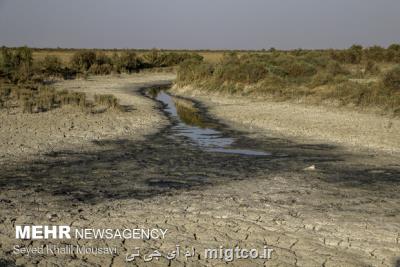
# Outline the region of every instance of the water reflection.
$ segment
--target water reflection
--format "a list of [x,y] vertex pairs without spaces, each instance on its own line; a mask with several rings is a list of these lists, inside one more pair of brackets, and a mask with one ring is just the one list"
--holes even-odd
[[175,134],[180,136],[184,136],[190,139],[195,144],[208,151],[226,153],[247,155],[260,156],[266,156],[271,154],[263,151],[258,151],[247,149],[240,149],[231,147],[235,141],[233,137],[226,136],[220,131],[215,128],[217,128],[215,124],[208,122],[202,117],[198,109],[189,101],[172,97],[162,90],[157,93],[156,99],[165,104],[165,111],[170,114],[171,118],[178,122],[173,126]]

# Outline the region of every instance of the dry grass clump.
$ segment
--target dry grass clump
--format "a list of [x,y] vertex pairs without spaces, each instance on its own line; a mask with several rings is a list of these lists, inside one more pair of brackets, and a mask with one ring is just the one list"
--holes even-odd
[[29,80],[32,75],[33,63],[32,52],[29,48],[25,47],[21,47],[13,50],[8,48],[2,47],[0,53],[0,76],[10,80],[14,82],[20,82],[20,81],[24,82]]
[[80,72],[84,72],[88,71],[91,66],[95,63],[96,59],[96,53],[92,51],[77,51],[73,56],[71,60],[71,64],[73,68],[74,69]]
[[76,92],[72,92],[65,90],[57,92],[56,100],[61,104],[59,105],[71,105],[79,107],[86,108],[87,107],[89,102],[87,101],[85,93]]
[[96,75],[107,75],[112,73],[113,69],[112,65],[108,64],[102,64],[100,65],[96,63],[92,65],[89,70],[90,73]]
[[6,86],[2,85],[0,88],[0,108],[10,108],[21,107],[24,113],[36,113],[45,112],[68,105],[76,107],[85,112],[93,112],[97,105],[108,109],[121,111],[122,109],[117,98],[112,95],[96,95],[94,102],[87,99],[86,93],[74,92],[66,90],[59,91],[49,86],[43,86],[43,85],[27,87],[23,86],[8,85]]
[[46,56],[43,60],[38,63],[41,73],[48,76],[62,76],[63,72],[63,66],[61,61],[58,57],[54,56]]
[[5,86],[2,84],[0,84],[0,109],[6,107],[6,103],[9,98],[9,97],[11,93],[11,89],[7,87],[3,87]]
[[186,60],[196,60],[200,61],[204,59],[203,58],[202,56],[196,53],[191,53],[185,52],[181,53],[171,52],[162,52],[156,49],[153,49],[149,52],[144,54],[143,56],[143,60],[144,64],[148,67],[155,68],[168,67],[175,66],[182,62]]
[[131,51],[126,51],[120,54],[114,53],[112,58],[114,71],[118,72],[119,73],[130,73],[139,71],[143,66],[143,62],[142,60],[135,52]]
[[114,96],[110,94],[106,94],[100,95],[96,94],[94,97],[95,104],[102,105],[100,106],[105,106],[108,108],[119,110],[121,109],[121,107],[119,103],[119,100]]
[[397,66],[386,73],[383,77],[383,83],[385,86],[387,88],[398,94],[400,93],[400,65],[397,65]]
[[86,95],[84,93],[72,92],[64,90],[62,91],[58,91],[51,87],[45,86],[41,86],[33,90],[24,88],[18,88],[18,87],[13,90],[14,98],[23,108],[23,112],[28,113],[34,113],[45,112],[66,105],[71,105],[85,109],[91,105],[86,99]]
[[364,74],[366,75],[370,75],[374,76],[375,75],[379,75],[381,72],[381,70],[378,65],[374,62],[370,60],[368,60],[365,65]]

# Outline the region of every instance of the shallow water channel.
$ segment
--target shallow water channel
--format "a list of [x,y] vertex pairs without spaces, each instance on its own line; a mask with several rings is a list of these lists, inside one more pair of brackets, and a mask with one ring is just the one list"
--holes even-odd
[[160,90],[155,95],[155,99],[163,103],[163,109],[175,122],[173,126],[173,131],[175,135],[187,137],[193,144],[198,146],[207,151],[225,153],[258,156],[269,156],[272,154],[265,151],[259,151],[250,149],[233,147],[235,143],[235,138],[226,133],[222,132],[218,124],[214,122],[209,122],[196,107],[187,103],[188,101],[173,97],[163,90]]

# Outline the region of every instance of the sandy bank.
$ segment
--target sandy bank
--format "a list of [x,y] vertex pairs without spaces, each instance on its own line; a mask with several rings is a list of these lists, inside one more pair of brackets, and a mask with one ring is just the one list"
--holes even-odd
[[257,135],[285,137],[310,142],[326,142],[335,143],[350,147],[355,150],[364,149],[380,150],[388,152],[400,152],[400,119],[384,116],[331,108],[284,102],[274,102],[263,100],[206,93],[190,88],[180,88],[174,87],[173,92],[179,95],[195,98],[203,103],[209,109],[210,113],[231,126]]
[[62,81],[55,84],[56,88],[61,89],[73,90],[87,93],[90,97],[96,94],[112,94],[119,98],[122,105],[131,106],[133,111],[125,112],[115,112],[109,111],[102,113],[94,114],[86,113],[76,108],[68,106],[43,113],[25,114],[18,109],[0,111],[0,161],[5,161],[12,158],[22,160],[28,160],[32,155],[65,149],[76,149],[81,150],[95,149],[91,141],[118,138],[140,139],[145,135],[153,133],[168,121],[155,108],[154,102],[139,95],[137,91],[144,86],[162,83],[173,80],[174,76],[169,74],[136,74],[132,75],[91,77],[87,80],[74,80]]

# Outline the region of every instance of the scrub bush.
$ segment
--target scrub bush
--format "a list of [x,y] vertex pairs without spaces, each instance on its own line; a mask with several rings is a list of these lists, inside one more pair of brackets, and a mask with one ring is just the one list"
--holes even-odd
[[113,66],[109,64],[102,64],[100,65],[96,63],[92,65],[89,70],[90,73],[96,75],[107,75],[111,73],[113,69]]
[[95,63],[96,59],[96,53],[92,51],[77,51],[72,57],[71,62],[72,68],[78,72],[83,72],[81,73],[88,71],[91,66]]
[[365,66],[364,73],[364,74],[371,75],[376,75],[380,73],[381,72],[379,66],[375,63],[374,62],[369,60],[369,62],[368,60]]
[[116,52],[113,56],[113,58],[114,70],[119,73],[128,73],[137,72],[143,65],[143,64],[142,60],[138,57],[136,53],[132,51],[126,51],[119,55]]
[[39,62],[39,66],[40,70],[44,75],[51,76],[64,76],[64,70],[63,65],[61,61],[58,57],[54,56],[46,56],[43,61]]
[[385,61],[386,57],[386,53],[385,49],[379,46],[373,46],[364,50],[364,55],[365,59],[370,61],[381,62]]
[[383,77],[383,82],[384,86],[392,91],[399,93],[400,93],[400,65],[399,65],[394,68],[386,73]]
[[2,74],[5,78],[10,80],[14,82],[24,82],[30,79],[32,75],[32,65],[33,61],[32,54],[32,50],[27,47],[22,47],[15,49],[11,49],[3,47],[1,50],[1,57],[0,65]]

